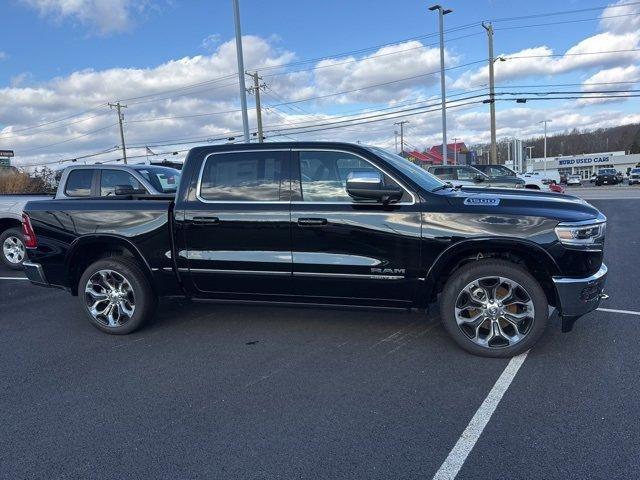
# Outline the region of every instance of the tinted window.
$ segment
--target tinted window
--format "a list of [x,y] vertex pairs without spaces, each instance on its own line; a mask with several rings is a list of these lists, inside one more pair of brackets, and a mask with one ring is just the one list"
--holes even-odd
[[111,196],[115,195],[115,190],[117,186],[124,186],[129,185],[135,190],[144,190],[142,184],[126,171],[118,170],[101,170],[100,195],[103,196]]
[[91,196],[91,188],[94,171],[93,169],[75,169],[69,173],[65,190],[66,195],[76,197]]
[[351,172],[359,172],[370,171],[379,172],[383,177],[384,185],[391,187],[399,187],[395,181],[381,172],[370,163],[352,154],[344,152],[302,151],[299,154],[302,196],[304,201],[315,202],[353,202],[346,190],[346,179]]
[[181,172],[175,169],[166,167],[149,167],[136,170],[158,191],[164,193],[175,193],[179,183]]
[[278,201],[280,197],[280,183],[283,166],[283,152],[239,152],[209,156],[204,167],[201,180],[200,195],[204,200],[219,201]]

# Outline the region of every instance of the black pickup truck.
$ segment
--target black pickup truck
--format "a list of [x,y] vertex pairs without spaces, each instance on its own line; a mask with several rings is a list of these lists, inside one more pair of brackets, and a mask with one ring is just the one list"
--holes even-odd
[[173,196],[118,199],[46,200],[27,203],[22,225],[29,259],[24,265],[27,276],[35,284],[62,288],[79,297],[91,323],[104,332],[121,335],[134,331],[153,315],[159,296],[179,296],[220,301],[293,303],[383,307],[423,308],[439,300],[442,324],[460,346],[473,353],[486,356],[511,356],[527,350],[538,340],[548,323],[550,306],[555,307],[567,332],[577,318],[599,306],[608,268],[602,263],[606,218],[594,207],[576,197],[529,191],[477,188],[454,188],[406,160],[379,148],[341,143],[314,142],[211,146],[195,148],[188,154],[177,193]]

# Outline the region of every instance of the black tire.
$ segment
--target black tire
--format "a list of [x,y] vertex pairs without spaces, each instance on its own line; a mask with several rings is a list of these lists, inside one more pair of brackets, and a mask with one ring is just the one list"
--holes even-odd
[[[22,233],[19,228],[10,228],[0,233],[0,259],[5,266],[13,270],[21,270],[23,261],[26,259],[26,253]],[[15,259],[18,257],[8,257],[5,251],[5,242],[15,244],[21,247],[22,259],[16,263]],[[13,253],[8,255],[14,255]]]
[[598,187],[602,185],[601,183],[597,182],[595,182],[595,186]]
[[[465,350],[473,354],[486,357],[511,357],[522,353],[530,349],[539,339],[543,333],[548,323],[548,302],[545,294],[537,280],[525,270],[516,264],[502,260],[490,259],[484,259],[467,264],[454,272],[447,282],[441,295],[440,302],[440,314],[444,327],[456,343]],[[534,308],[534,315],[526,320],[527,329],[522,339],[512,345],[500,346],[481,346],[469,337],[458,324],[456,317],[456,302],[466,286],[480,279],[493,276],[506,278],[520,285],[528,296]]]
[[[81,276],[78,286],[78,296],[91,324],[103,332],[118,335],[128,334],[139,328],[153,316],[157,305],[157,298],[148,279],[134,259],[123,256],[116,256],[97,261],[89,266]],[[109,285],[118,284],[120,277],[125,279],[129,287],[120,289],[128,292],[123,298],[127,307],[133,311],[130,317],[114,306],[120,320],[114,325],[103,315],[93,316],[89,303],[95,300],[91,293],[87,293],[86,289],[91,279],[93,296],[100,292],[100,285],[94,282],[102,280],[101,271],[115,272],[106,276],[109,280],[105,282]],[[110,300],[103,300],[98,306],[98,310],[103,310],[103,307],[111,305]],[[117,305],[122,305],[119,301]]]

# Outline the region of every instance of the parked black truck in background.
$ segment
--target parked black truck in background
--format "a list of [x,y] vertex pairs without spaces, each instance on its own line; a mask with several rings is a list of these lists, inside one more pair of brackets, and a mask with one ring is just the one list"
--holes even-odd
[[511,356],[527,350],[538,340],[548,322],[549,304],[557,309],[567,331],[575,319],[599,306],[607,271],[602,261],[606,218],[595,208],[579,199],[565,195],[498,189],[452,188],[407,160],[374,147],[337,143],[273,143],[194,148],[188,155],[176,196],[130,201],[110,199],[34,201],[26,205],[23,226],[29,260],[24,266],[32,283],[63,288],[78,296],[91,322],[105,333],[124,334],[135,330],[153,315],[158,297],[180,295],[200,299],[398,307],[424,307],[439,299],[442,322],[455,341],[471,353],[489,356]]

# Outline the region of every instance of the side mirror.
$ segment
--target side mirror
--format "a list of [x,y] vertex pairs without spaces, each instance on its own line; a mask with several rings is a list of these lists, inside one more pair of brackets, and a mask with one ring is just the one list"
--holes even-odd
[[123,196],[140,194],[144,194],[147,192],[143,189],[136,189],[132,186],[128,184],[121,185],[116,185],[114,192],[116,196]]
[[481,183],[485,181],[485,177],[481,175],[476,175],[474,178],[474,182],[477,183]]
[[135,191],[133,187],[133,186],[126,184],[128,185],[117,185],[115,188],[115,195],[119,196],[124,195],[133,195]]
[[398,200],[402,197],[403,191],[399,188],[384,188],[382,176],[377,171],[361,171],[359,172],[350,172],[347,178],[346,185],[347,193],[355,200],[375,200],[387,203]]

